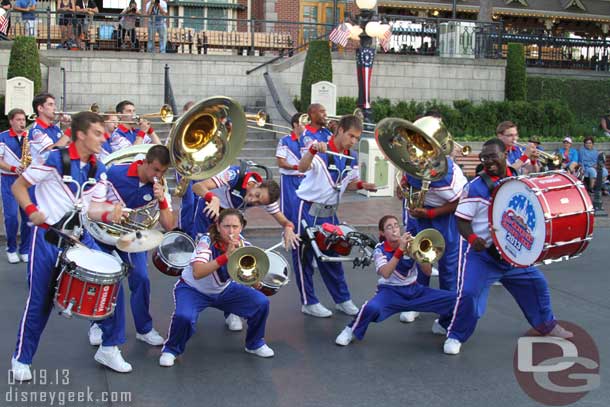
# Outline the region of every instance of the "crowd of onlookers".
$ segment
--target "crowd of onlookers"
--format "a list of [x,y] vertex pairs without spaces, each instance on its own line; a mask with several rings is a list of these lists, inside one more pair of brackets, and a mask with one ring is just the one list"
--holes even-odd
[[[159,42],[159,51],[162,53],[166,52],[167,37],[167,26],[168,6],[166,0],[142,0],[143,7],[139,9],[136,0],[130,0],[128,6],[120,12],[116,39],[119,47],[126,48],[139,49],[139,42],[136,36],[136,27],[148,23],[148,35],[147,52],[155,52],[155,34],[158,34]],[[88,39],[90,25],[93,23],[94,16],[99,13],[98,0],[57,0],[56,11],[56,23],[61,27],[61,42],[60,47],[71,49],[83,49]],[[0,35],[8,33],[11,24],[20,21],[23,26],[23,31],[26,36],[37,37],[37,0],[1,0],[1,6],[8,14],[8,24],[3,34],[0,29]],[[11,16],[15,16],[14,22]]]

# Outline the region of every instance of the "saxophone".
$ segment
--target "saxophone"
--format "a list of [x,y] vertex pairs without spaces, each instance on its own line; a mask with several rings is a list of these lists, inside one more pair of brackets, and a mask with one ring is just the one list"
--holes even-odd
[[30,144],[28,135],[26,134],[23,138],[21,154],[21,166],[24,170],[25,169],[31,164],[32,160],[32,158],[30,150]]

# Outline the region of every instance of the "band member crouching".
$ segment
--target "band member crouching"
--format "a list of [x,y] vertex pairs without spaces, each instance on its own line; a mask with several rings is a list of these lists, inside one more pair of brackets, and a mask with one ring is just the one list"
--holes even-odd
[[[376,185],[359,180],[357,157],[352,155],[353,159],[349,159],[327,154],[326,151],[350,155],[350,151],[359,141],[362,131],[362,122],[354,115],[345,115],[338,124],[337,135],[330,138],[328,142],[316,142],[312,143],[299,162],[299,171],[306,174],[297,191],[299,200],[297,224],[297,232],[301,233],[303,219],[309,227],[326,223],[339,224],[336,212],[340,197],[347,190],[365,189],[371,191],[376,191]],[[317,317],[330,317],[333,313],[323,306],[315,295],[313,283],[313,249],[301,243],[296,249],[292,251],[296,283],[300,293],[303,313]],[[356,315],[359,311],[351,299],[341,263],[317,261],[321,276],[335,303],[337,309],[349,315]]]
[[[168,148],[161,145],[155,145],[149,149],[144,160],[140,160],[125,164],[116,164],[108,169],[109,192],[108,201],[113,202],[119,202],[123,207],[134,210],[150,204],[156,200],[160,212],[159,221],[165,231],[174,229],[175,219],[171,206],[171,197],[165,193],[163,186],[160,182],[170,164],[170,157]],[[164,340],[154,328],[149,308],[150,304],[150,282],[147,269],[147,252],[127,253],[113,247],[100,243],[103,250],[109,253],[116,251],[124,262],[131,265],[128,280],[129,289],[131,293],[130,300],[131,309],[136,329],[136,338],[153,346],[161,346]],[[115,309],[119,324],[119,337],[125,337],[125,309],[123,296],[119,296]],[[92,345],[102,345],[102,332],[105,322],[98,325],[93,323],[89,330],[89,340]]]
[[[0,133],[0,154],[1,190],[7,245],[6,253],[9,263],[14,264],[22,261],[27,263],[30,244],[30,228],[27,224],[28,217],[22,208],[20,208],[12,193],[11,188],[17,178],[25,169],[22,165],[22,153],[24,141],[27,137],[26,126],[26,113],[21,109],[12,109],[8,114],[10,129]],[[19,248],[17,248],[17,234],[20,229],[20,241]],[[19,216],[21,216],[21,225],[19,229]]]
[[498,139],[491,139],[484,143],[480,156],[484,167],[477,177],[471,181],[460,201],[456,213],[460,235],[469,242],[458,276],[458,296],[452,321],[448,328],[448,337],[444,345],[444,353],[449,354],[459,354],[462,345],[473,333],[479,318],[484,314],[490,286],[498,280],[516,300],[531,326],[542,335],[556,336],[564,338],[572,337],[572,333],[559,326],[553,314],[548,283],[539,268],[533,266],[521,268],[515,267],[504,261],[493,244],[490,232],[489,215],[491,194],[500,179],[517,174],[514,170],[506,165],[505,143]]
[[[67,213],[74,210],[78,191],[74,182],[65,182],[63,176],[69,176],[81,186],[91,177],[97,181],[94,186],[84,191],[81,201],[90,218],[99,221],[119,221],[122,215],[121,205],[111,205],[106,203],[107,188],[105,166],[95,160],[95,154],[99,153],[104,139],[103,119],[93,112],[82,112],[73,116],[72,125],[72,133],[73,141],[68,148],[51,151],[45,163],[41,164],[32,163],[15,182],[12,189],[16,199],[34,225],[31,239],[30,259],[27,271],[29,290],[24,312],[19,327],[15,352],[13,356],[11,369],[16,380],[23,381],[32,379],[30,366],[41,336],[52,309],[53,294],[50,289],[54,279],[54,268],[60,252],[58,247],[48,242],[46,238],[53,233],[44,228],[59,222]],[[117,346],[99,347],[95,355],[95,360],[121,372],[131,371],[131,365],[125,362]],[[79,240],[92,249],[100,249],[86,231]],[[36,184],[35,193],[37,205],[32,203],[27,189]],[[112,331],[104,331],[104,338],[112,335]],[[116,319],[114,315],[108,318],[111,322]]]
[[400,226],[397,218],[391,215],[385,215],[379,222],[379,232],[383,238],[374,251],[374,258],[376,270],[380,277],[378,283],[376,295],[364,304],[358,314],[349,325],[344,328],[335,341],[338,345],[345,346],[352,342],[354,335],[357,339],[362,340],[370,322],[381,322],[396,313],[407,310],[438,313],[441,317],[433,322],[432,332],[441,335],[446,335],[446,328],[450,323],[456,299],[456,292],[434,289],[418,283],[417,278],[418,272],[414,260],[405,255],[408,251],[413,238],[408,232],[400,236]]
[[166,367],[173,366],[176,357],[184,352],[187,342],[195,332],[198,315],[207,308],[212,307],[245,318],[248,324],[245,346],[245,351],[266,358],[274,356],[274,352],[264,341],[265,326],[269,311],[269,299],[259,291],[233,281],[228,274],[227,267],[228,259],[235,249],[243,245],[250,245],[239,236],[246,224],[242,214],[237,209],[224,209],[219,215],[216,223],[211,226],[209,234],[203,236],[199,241],[191,259],[190,265],[183,270],[181,279],[174,286],[175,311],[172,316],[168,336],[163,348],[159,363]]
[[297,113],[291,117],[291,124],[293,129],[292,133],[283,137],[279,140],[276,152],[276,156],[280,174],[281,174],[280,183],[281,190],[280,207],[283,214],[292,222],[296,222],[298,207],[298,200],[296,192],[304,175],[298,171],[298,164],[301,158],[301,151],[299,139],[304,130],[299,121],[301,115]]

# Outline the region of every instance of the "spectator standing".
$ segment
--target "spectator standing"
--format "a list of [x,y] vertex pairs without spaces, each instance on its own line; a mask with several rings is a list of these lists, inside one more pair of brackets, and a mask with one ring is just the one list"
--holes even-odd
[[93,18],[93,15],[99,12],[97,5],[95,0],[75,0],[75,10],[77,13],[75,14],[76,34],[77,45],[81,49],[83,49],[83,40],[88,40],[89,26],[90,22]]
[[59,14],[58,23],[61,29],[61,34],[62,46],[66,48],[70,47],[66,44],[70,41],[71,42],[74,38],[73,22],[74,18],[74,14],[73,13],[74,9],[74,5],[73,0],[57,0],[57,11],[62,13]]
[[137,4],[135,0],[131,0],[129,4],[121,13],[120,24],[119,23],[120,33],[120,47],[126,47],[125,36],[129,34],[130,43],[131,48],[136,48],[137,46],[136,28],[139,18],[140,14],[137,8]]
[[15,5],[13,9],[22,13],[22,17],[21,18],[24,24],[25,33],[24,34],[28,36],[36,37],[37,33],[36,24],[36,16],[34,12],[36,9],[36,0],[16,0]]
[[146,13],[149,17],[148,24],[148,37],[147,52],[154,52],[155,48],[155,34],[158,33],[159,37],[159,50],[161,54],[166,52],[167,35],[166,18],[164,17],[168,15],[168,8],[167,3],[163,0],[150,0],[147,4],[146,9]]

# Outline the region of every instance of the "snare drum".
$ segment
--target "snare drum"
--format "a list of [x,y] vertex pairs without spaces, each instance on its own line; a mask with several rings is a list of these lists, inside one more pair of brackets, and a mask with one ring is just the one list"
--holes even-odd
[[109,317],[113,313],[121,281],[127,275],[127,267],[112,255],[84,247],[77,246],[70,248],[63,252],[61,259],[61,269],[54,300],[55,304],[62,310],[61,314],[66,317],[74,315],[92,320],[99,320]]
[[176,277],[181,275],[183,269],[188,266],[193,253],[195,249],[195,243],[188,234],[182,232],[174,231],[166,233],[161,243],[152,257],[153,263],[158,270],[169,276]]
[[261,282],[261,286],[258,290],[267,296],[271,296],[275,294],[284,286],[289,282],[289,273],[288,264],[284,257],[274,251],[270,251],[265,253],[267,254],[269,259],[269,270]]
[[582,183],[575,177],[564,171],[554,171],[541,174],[508,178],[499,184],[493,192],[489,220],[492,227],[491,234],[494,244],[504,260],[516,267],[527,267],[534,264],[565,260],[576,256],[584,251],[592,237],[594,225],[594,210],[591,200]]

